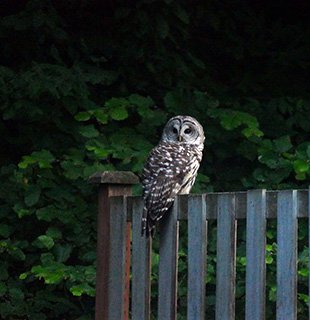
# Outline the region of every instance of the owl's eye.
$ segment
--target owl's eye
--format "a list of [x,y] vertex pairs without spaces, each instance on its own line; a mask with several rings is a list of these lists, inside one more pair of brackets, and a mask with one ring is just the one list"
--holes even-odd
[[176,129],[174,126],[173,131],[173,133],[176,134],[178,133],[177,127]]
[[186,134],[189,134],[193,131],[189,128],[188,128],[184,130],[185,135]]

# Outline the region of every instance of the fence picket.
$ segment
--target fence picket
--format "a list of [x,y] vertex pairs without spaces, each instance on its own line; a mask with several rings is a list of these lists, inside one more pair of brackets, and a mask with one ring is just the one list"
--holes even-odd
[[159,268],[158,301],[158,320],[175,320],[177,316],[177,270],[178,248],[178,231],[179,227],[178,218],[178,199],[176,199],[173,206],[168,214],[162,219],[160,226],[160,251]]
[[235,317],[235,275],[236,253],[236,231],[235,208],[235,195],[230,193],[218,194],[217,217],[217,265],[216,270],[217,274],[216,279],[216,320],[233,320]]
[[188,295],[187,318],[189,320],[193,320],[204,319],[205,311],[205,275],[206,261],[207,229],[206,214],[205,197],[200,195],[198,196],[189,196],[188,201],[188,279]]
[[247,209],[246,232],[246,313],[245,311],[246,320],[261,320],[265,319],[265,296],[266,274],[266,264],[265,260],[266,242],[266,190],[253,190],[247,192]]
[[108,315],[109,319],[115,319],[124,320],[124,308],[125,298],[124,300],[126,280],[125,282],[126,262],[125,264],[126,256],[126,215],[127,211],[126,206],[126,199],[123,197],[114,197],[110,199],[110,231],[111,235],[110,250],[109,284],[108,295],[109,293],[108,308]]
[[132,205],[132,279],[131,320],[146,320],[150,319],[150,289],[151,285],[150,280],[151,258],[150,254],[151,250],[151,240],[141,236],[141,222],[143,207],[143,200],[140,198],[134,198]]
[[279,191],[277,202],[277,256],[277,313],[276,320],[297,320],[297,194],[296,190],[289,190],[287,191]]

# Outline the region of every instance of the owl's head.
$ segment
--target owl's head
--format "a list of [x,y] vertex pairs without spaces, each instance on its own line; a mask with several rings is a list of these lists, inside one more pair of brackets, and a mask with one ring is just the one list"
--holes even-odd
[[199,145],[203,144],[205,139],[203,128],[199,122],[195,118],[188,116],[183,116],[179,115],[174,117],[169,120],[164,128],[161,140],[167,142],[172,142],[185,143]]

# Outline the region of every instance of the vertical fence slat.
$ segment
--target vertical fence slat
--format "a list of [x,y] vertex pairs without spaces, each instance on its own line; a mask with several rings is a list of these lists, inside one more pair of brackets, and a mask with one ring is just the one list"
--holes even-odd
[[188,279],[188,296],[187,319],[190,320],[204,319],[205,311],[205,279],[206,257],[207,235],[205,196],[189,196],[188,201]]
[[217,231],[217,265],[216,270],[217,274],[216,279],[216,320],[232,320],[235,316],[235,275],[236,253],[236,231],[235,208],[235,196],[232,194],[218,194]]
[[108,318],[113,319],[124,320],[124,308],[125,300],[124,300],[126,281],[125,282],[126,272],[126,227],[127,219],[126,199],[123,197],[114,197],[110,199],[110,235],[111,233],[110,245],[109,289]]
[[266,244],[266,190],[254,190],[252,191],[248,191],[247,196],[247,210],[246,233],[246,314],[246,320],[261,320],[265,319],[265,296],[266,274],[266,264],[265,260]]
[[277,208],[277,276],[277,320],[293,320],[297,319],[297,194],[296,190],[291,190],[287,191],[281,191],[278,193]]
[[151,250],[151,238],[147,239],[141,236],[141,222],[143,207],[143,199],[137,198],[133,200],[132,211],[132,283],[131,320],[148,320],[150,317],[150,282],[151,262],[151,258],[150,254]]
[[160,224],[160,243],[159,274],[158,297],[158,320],[175,320],[177,315],[176,313],[177,305],[177,270],[178,248],[178,229],[179,229],[177,217],[178,217],[178,199],[176,199],[173,206],[170,211]]

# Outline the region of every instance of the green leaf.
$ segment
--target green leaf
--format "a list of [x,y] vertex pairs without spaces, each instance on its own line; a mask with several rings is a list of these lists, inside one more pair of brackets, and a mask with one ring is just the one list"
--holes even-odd
[[18,203],[14,205],[13,209],[17,214],[19,218],[21,218],[25,216],[31,215],[32,213],[33,212],[28,209],[23,208],[21,204]]
[[54,227],[49,227],[47,231],[46,230],[46,234],[49,238],[50,237],[55,240],[63,238],[62,237],[62,233],[58,228]]
[[71,254],[73,248],[72,245],[68,244],[62,244],[64,245],[56,244],[54,247],[53,251],[55,255],[57,261],[60,262],[66,262],[69,258]]
[[88,151],[91,151],[95,153],[95,155],[99,157],[100,158],[104,158],[108,156],[111,151],[106,149],[106,147],[97,140],[89,140],[86,144],[86,146],[85,146]]
[[279,164],[279,158],[277,154],[272,151],[268,150],[264,150],[263,153],[258,158],[260,162],[266,164],[268,167],[273,169],[278,168]]
[[50,168],[52,167],[51,164],[55,159],[55,158],[51,152],[47,150],[43,150],[38,152],[33,152],[32,155],[37,161],[39,165],[40,168]]
[[28,156],[24,156],[22,161],[20,163],[19,161],[18,167],[22,169],[28,168],[27,167],[31,164],[32,164],[36,162],[35,160]]
[[39,200],[41,192],[41,188],[37,186],[33,185],[30,185],[25,194],[25,199],[24,197],[25,203],[28,207],[30,207],[36,204]]
[[128,116],[128,112],[126,108],[129,106],[129,102],[127,99],[123,98],[111,98],[111,99],[105,102],[105,105],[108,109],[110,117],[114,120],[116,120],[118,121],[126,119]]
[[308,295],[300,293],[298,293],[298,300],[302,300],[304,303],[309,304],[310,298]]
[[80,286],[74,286],[70,288],[71,293],[75,296],[81,296],[84,292],[83,288]]
[[11,233],[10,228],[7,224],[0,224],[0,236],[4,238],[8,238],[10,234]]
[[152,119],[153,122],[157,114],[150,108],[154,105],[154,101],[149,97],[144,97],[140,95],[136,94],[131,94],[128,99],[130,103],[136,107],[138,113],[144,120],[147,119]]
[[298,271],[298,275],[302,277],[308,277],[309,273],[309,272],[308,268],[303,268],[299,270]]
[[128,118],[128,113],[125,106],[119,106],[110,110],[110,115],[113,120],[115,120],[120,121],[125,119]]
[[284,136],[282,137],[277,139],[273,141],[273,142],[275,146],[275,150],[281,153],[286,152],[292,148],[292,144],[289,136]]
[[258,137],[262,137],[264,135],[262,131],[255,127],[248,127],[250,128],[246,128],[242,130],[242,132],[244,135],[244,136],[248,138],[254,136]]
[[242,133],[248,138],[252,136],[256,136],[259,137],[263,135],[263,133],[258,127],[258,123],[257,119],[253,116],[247,113],[238,111],[230,110],[226,110],[226,112],[222,112],[225,110],[216,109],[218,110],[213,110],[213,115],[220,118],[220,122],[223,127],[227,130],[232,130],[237,128],[242,125],[246,125],[246,128],[242,130]]
[[150,107],[154,105],[154,101],[149,97],[145,97],[138,94],[131,94],[128,98],[129,102],[134,105],[140,107],[150,108]]
[[242,266],[245,266],[246,264],[246,257],[240,257],[238,261]]
[[28,156],[24,156],[22,161],[18,164],[19,168],[24,169],[28,167],[29,165],[34,164],[38,164],[40,168],[52,168],[51,162],[52,163],[55,159],[55,158],[51,152],[47,150],[43,149],[43,150],[34,152],[30,155]]
[[54,284],[59,282],[64,276],[66,272],[66,268],[62,263],[58,263],[56,262],[47,266],[43,266],[39,265],[32,267],[31,272],[37,277],[41,279],[42,278],[44,279],[45,283],[50,284]]
[[95,292],[94,288],[90,287],[88,284],[84,283],[82,284],[81,284],[74,286],[70,288],[71,293],[75,296],[81,296],[82,294],[86,294],[92,296],[96,295],[95,294]]
[[21,273],[19,277],[20,280],[23,280],[27,278],[28,274],[29,273]]
[[26,256],[23,251],[19,248],[14,246],[14,247],[10,249],[9,254],[17,260],[24,261],[26,258]]
[[301,181],[306,179],[306,173],[304,172],[300,172],[302,173],[297,173],[295,176],[296,180],[300,180]]
[[88,125],[86,126],[80,127],[79,131],[81,135],[87,138],[92,138],[100,136],[99,135],[99,131],[93,126],[95,125]]
[[309,169],[309,165],[308,161],[300,159],[298,159],[294,161],[293,164],[294,169],[297,174],[301,174],[306,173]]
[[91,115],[89,112],[85,111],[86,112],[80,112],[73,117],[78,121],[86,121],[90,119]]
[[276,301],[276,297],[277,295],[276,293],[277,291],[275,286],[272,286],[269,291],[269,300],[272,301]]
[[108,122],[108,114],[104,111],[106,110],[100,109],[98,109],[94,111],[94,114],[93,114],[97,121],[101,123],[102,124],[107,124]]
[[40,208],[40,209],[36,211],[36,215],[38,219],[39,220],[43,220],[49,222],[56,217],[57,217],[58,213],[58,212],[54,206],[50,205],[48,205],[48,206]]
[[46,235],[42,235],[38,237],[38,239],[43,245],[44,246],[48,249],[50,249],[54,246],[54,242],[53,238],[50,237]]
[[55,262],[54,255],[50,252],[45,252],[41,254],[40,259],[42,263],[43,266],[49,266]]

